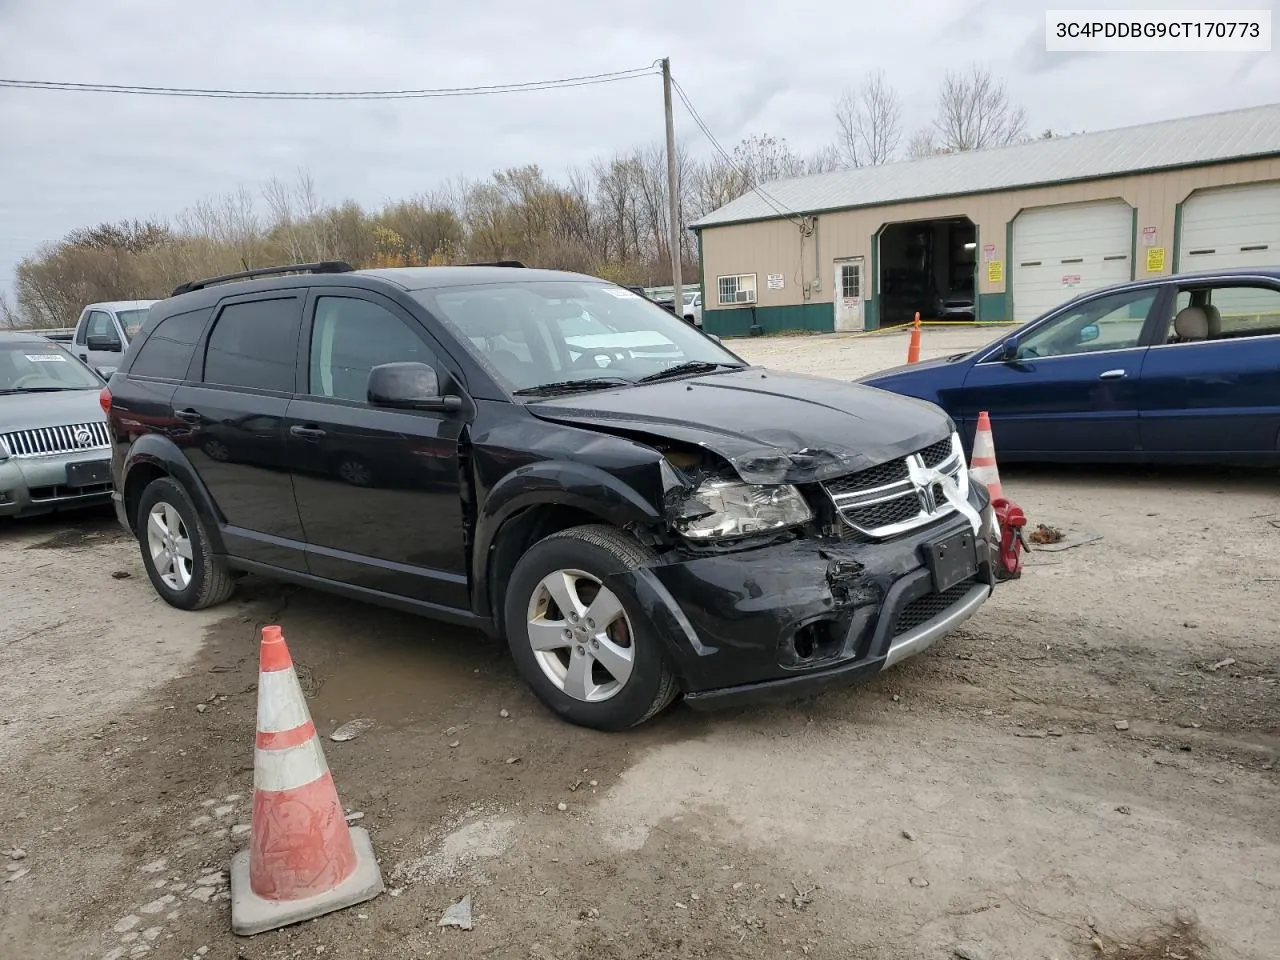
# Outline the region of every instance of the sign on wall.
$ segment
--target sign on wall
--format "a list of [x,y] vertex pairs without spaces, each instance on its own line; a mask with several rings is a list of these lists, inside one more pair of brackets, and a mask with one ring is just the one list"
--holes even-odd
[[988,264],[987,275],[989,284],[998,284],[1003,283],[1003,262],[1000,260],[991,260]]
[[779,290],[784,288],[784,279],[782,274],[769,274],[767,277],[767,288],[771,290]]
[[983,262],[989,262],[995,259],[996,253],[996,246],[993,244],[984,244],[982,250],[982,256]]
[[1062,275],[1062,285],[1066,287],[1074,287],[1080,284],[1081,280],[1081,275]]
[[1165,259],[1165,248],[1161,247],[1152,247],[1147,250],[1146,266],[1147,272],[1158,273],[1164,271]]
[[1144,226],[1142,230],[1142,243],[1144,247],[1155,247],[1157,240],[1157,228],[1154,226]]

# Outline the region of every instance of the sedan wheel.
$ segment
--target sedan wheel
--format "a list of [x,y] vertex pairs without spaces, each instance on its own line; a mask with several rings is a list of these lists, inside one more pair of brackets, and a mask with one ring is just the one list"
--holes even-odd
[[631,624],[619,598],[596,578],[582,571],[562,569],[543,577],[529,600],[527,621],[528,637],[539,667],[557,689],[576,700],[592,703],[609,700],[625,688],[635,666]]
[[168,503],[162,501],[154,504],[148,514],[146,529],[147,543],[155,569],[164,583],[174,591],[183,591],[191,584],[194,561],[191,539],[183,520],[176,509]]

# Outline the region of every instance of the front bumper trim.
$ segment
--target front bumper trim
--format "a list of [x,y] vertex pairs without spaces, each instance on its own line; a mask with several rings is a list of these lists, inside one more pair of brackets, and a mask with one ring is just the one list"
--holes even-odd
[[992,591],[990,585],[984,583],[975,586],[965,594],[962,599],[934,618],[893,639],[884,661],[885,669],[928,648],[937,640],[974,615],[990,596]]

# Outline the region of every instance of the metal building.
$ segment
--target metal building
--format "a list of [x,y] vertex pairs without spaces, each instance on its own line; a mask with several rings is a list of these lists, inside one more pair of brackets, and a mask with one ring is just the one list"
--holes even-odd
[[1079,292],[1125,280],[1212,267],[1280,265],[1280,104],[970,152],[775,181],[716,210],[692,225],[699,239],[706,331],[728,336],[791,329],[856,331],[909,322],[918,310],[923,319],[1029,320]]

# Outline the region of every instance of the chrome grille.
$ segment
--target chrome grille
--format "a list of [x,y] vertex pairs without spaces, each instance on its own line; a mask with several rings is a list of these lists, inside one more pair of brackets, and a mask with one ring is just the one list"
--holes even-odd
[[907,457],[877,465],[862,471],[826,482],[824,486],[844,522],[860,534],[877,539],[891,538],[955,513],[955,508],[947,501],[943,487],[933,474],[936,469],[958,484],[962,496],[968,496],[968,476],[958,433]]
[[110,448],[106,422],[91,422],[61,426],[15,431],[0,435],[1,440],[13,458],[30,458],[99,449]]

